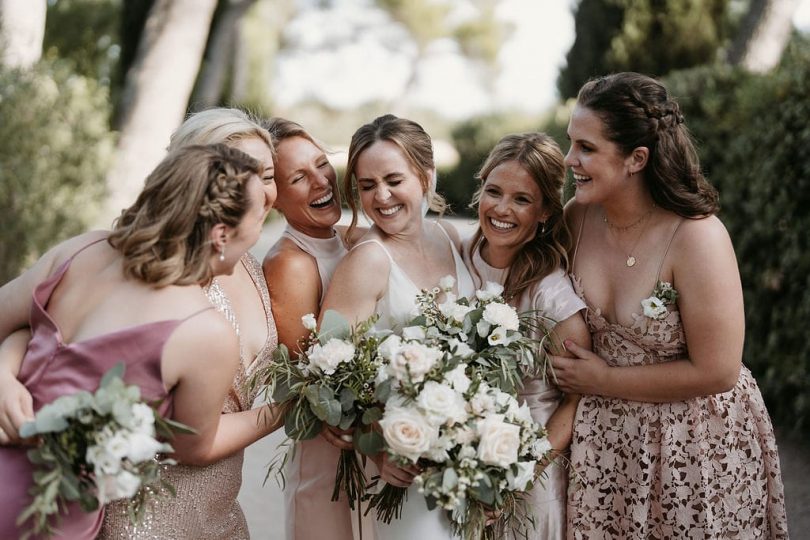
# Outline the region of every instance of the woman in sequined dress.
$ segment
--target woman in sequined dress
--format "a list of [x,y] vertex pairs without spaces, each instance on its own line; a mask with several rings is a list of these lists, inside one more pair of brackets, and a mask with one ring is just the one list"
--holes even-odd
[[[252,408],[258,389],[250,389],[247,383],[251,374],[271,360],[271,355],[277,344],[277,335],[267,287],[258,261],[248,252],[242,256],[232,275],[217,277],[206,291],[209,300],[231,322],[239,337],[241,362],[222,409],[221,426],[216,442],[217,451],[212,463],[205,466],[176,465],[164,468],[164,477],[177,491],[176,497],[166,496],[157,500],[142,522],[135,526],[130,523],[125,505],[113,503],[109,506],[100,538],[119,539],[155,539],[236,540],[249,538],[246,520],[237,499],[241,485],[244,448],[280,427],[280,417],[273,408],[261,407]],[[272,142],[267,131],[238,109],[213,108],[191,115],[172,136],[170,150],[194,144],[224,143],[247,153],[262,162],[264,190],[272,203],[276,198]]]
[[567,130],[572,145],[565,161],[576,183],[576,198],[567,206],[566,215],[575,238],[571,267],[575,287],[587,304],[586,320],[593,337],[593,354],[567,342],[576,359],[554,358],[554,367],[561,389],[582,394],[575,422],[570,462],[579,479],[568,487],[568,538],[787,538],[783,489],[774,433],[757,384],[741,361],[744,335],[743,294],[731,240],[717,214],[718,193],[704,178],[678,105],[659,81],[636,73],[619,73],[588,81],[580,91]]

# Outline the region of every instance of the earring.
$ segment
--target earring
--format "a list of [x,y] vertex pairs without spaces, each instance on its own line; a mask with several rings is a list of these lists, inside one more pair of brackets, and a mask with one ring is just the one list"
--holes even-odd
[[218,257],[220,262],[224,262],[225,258],[225,249],[223,245],[220,249],[219,257]]
[[541,222],[541,234],[544,234],[546,230],[546,222]]

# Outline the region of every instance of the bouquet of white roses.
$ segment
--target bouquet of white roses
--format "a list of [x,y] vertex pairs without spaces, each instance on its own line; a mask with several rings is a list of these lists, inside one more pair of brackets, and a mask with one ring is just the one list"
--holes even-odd
[[61,397],[39,409],[33,421],[21,426],[20,435],[24,437],[38,437],[39,444],[27,453],[29,458],[37,467],[31,492],[34,501],[18,516],[18,525],[32,520],[30,533],[49,535],[54,533],[49,518],[63,503],[77,501],[84,511],[93,511],[114,499],[130,498],[129,514],[134,523],[142,517],[149,493],[140,487],[161,483],[173,494],[173,487],[160,480],[159,466],[172,460],[157,460],[157,453],[172,452],[171,445],[158,441],[156,436],[169,437],[178,432],[192,433],[188,427],[160,416],[152,407],[142,401],[139,387],[123,383],[124,363],[119,363],[104,375],[95,393],[83,391]]
[[[285,416],[285,432],[289,438],[297,441],[315,438],[326,424],[343,430],[352,430],[352,441],[356,449],[365,454],[377,453],[383,449],[382,436],[370,427],[383,415],[379,403],[386,397],[379,394],[375,382],[383,361],[378,353],[379,345],[388,333],[376,331],[373,326],[378,317],[373,317],[353,327],[337,312],[329,310],[324,314],[320,330],[316,326],[314,315],[303,316],[304,325],[312,332],[302,347],[303,352],[292,358],[284,345],[280,345],[274,354],[274,362],[255,376],[253,383],[265,386],[275,402],[287,405]],[[347,494],[351,508],[365,494],[366,481],[363,469],[354,451],[342,450],[337,466],[335,487],[331,499],[338,500],[341,489]],[[269,476],[277,464],[280,473],[289,454],[268,469]]]

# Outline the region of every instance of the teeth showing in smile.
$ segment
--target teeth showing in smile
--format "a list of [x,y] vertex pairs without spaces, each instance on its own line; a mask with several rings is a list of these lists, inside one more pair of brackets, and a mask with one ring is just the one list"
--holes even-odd
[[576,182],[586,182],[592,179],[591,178],[591,177],[586,176],[575,173],[572,173],[573,177]]
[[490,223],[497,229],[506,230],[511,229],[517,226],[514,224],[505,222],[494,219],[495,218],[490,218]]
[[380,208],[379,211],[382,214],[386,216],[390,216],[394,214],[400,210],[403,206],[404,205],[396,205],[396,206],[388,208]]
[[332,201],[333,197],[333,192],[330,192],[309,204],[312,207],[320,207],[324,206]]

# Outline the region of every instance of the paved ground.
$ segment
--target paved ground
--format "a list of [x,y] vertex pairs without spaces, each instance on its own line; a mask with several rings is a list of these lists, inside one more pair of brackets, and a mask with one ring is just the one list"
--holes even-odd
[[[239,497],[247,518],[253,540],[284,540],[284,524],[283,501],[281,491],[272,479],[262,486],[267,464],[276,454],[276,448],[283,439],[283,434],[277,432],[248,448],[245,457],[243,485]],[[777,432],[777,437],[784,481],[789,529],[793,540],[810,539],[810,465],[810,441],[800,441],[789,439]],[[281,233],[283,226],[283,220],[278,220],[267,226],[261,240],[252,251],[261,260],[263,255]],[[457,228],[464,229],[468,227],[467,222],[457,223]]]

